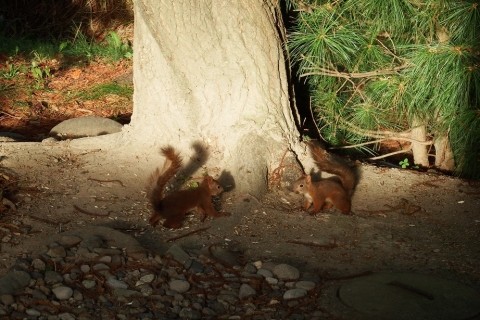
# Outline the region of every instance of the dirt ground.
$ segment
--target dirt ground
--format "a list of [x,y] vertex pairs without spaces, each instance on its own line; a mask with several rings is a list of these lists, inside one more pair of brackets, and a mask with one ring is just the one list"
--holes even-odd
[[262,197],[250,194],[238,194],[233,191],[223,194],[221,205],[232,216],[200,222],[196,216],[191,215],[181,230],[169,230],[162,227],[153,228],[148,225],[149,208],[145,195],[145,184],[151,171],[158,163],[159,155],[138,154],[131,163],[98,150],[80,150],[64,142],[55,144],[35,143],[0,143],[2,175],[18,180],[18,193],[11,199],[16,205],[16,210],[4,210],[0,217],[0,276],[4,274],[18,257],[36,252],[42,243],[57,233],[89,225],[109,226],[134,236],[146,248],[159,253],[163,252],[174,242],[189,250],[203,250],[213,245],[224,247],[244,261],[269,261],[289,263],[303,270],[313,271],[323,279],[343,279],[378,271],[402,271],[423,273],[456,280],[480,290],[480,193],[479,184],[442,175],[360,165],[361,177],[353,198],[353,215],[344,215],[332,210],[312,217],[299,210],[299,196],[284,190],[275,190]]

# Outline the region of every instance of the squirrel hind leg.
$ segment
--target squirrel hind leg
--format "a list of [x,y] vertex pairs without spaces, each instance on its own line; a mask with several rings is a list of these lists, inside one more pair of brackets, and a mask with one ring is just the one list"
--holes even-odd
[[351,214],[351,201],[348,197],[344,197],[343,196],[339,197],[335,198],[337,199],[332,199],[332,203],[335,205],[333,206],[342,212],[342,213],[347,215]]

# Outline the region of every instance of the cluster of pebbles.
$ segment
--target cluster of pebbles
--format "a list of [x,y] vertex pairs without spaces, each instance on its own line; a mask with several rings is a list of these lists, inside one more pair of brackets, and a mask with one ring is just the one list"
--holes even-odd
[[231,265],[208,254],[189,253],[176,244],[171,245],[165,255],[153,255],[137,245],[126,247],[115,246],[102,235],[109,234],[107,229],[86,235],[64,234],[51,241],[42,254],[35,257],[26,256],[18,259],[12,270],[0,279],[0,319],[147,319],[306,319],[325,318],[326,314],[315,307],[320,288],[319,281],[314,275],[304,274],[291,265],[257,261],[240,265]]

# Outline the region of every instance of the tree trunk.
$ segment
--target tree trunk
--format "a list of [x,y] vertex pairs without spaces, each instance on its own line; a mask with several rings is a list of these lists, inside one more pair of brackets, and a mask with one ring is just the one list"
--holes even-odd
[[412,142],[412,151],[415,164],[425,167],[429,167],[428,153],[427,146],[421,142],[425,142],[427,141],[426,131],[427,132],[426,128],[419,119],[414,119],[412,123],[411,138],[412,139],[420,142],[421,143]]
[[435,150],[435,166],[439,169],[444,171],[453,172],[455,169],[455,163],[453,153],[450,147],[449,139],[447,134],[443,135],[437,136],[434,142]]
[[208,172],[215,175],[224,170],[233,176],[237,190],[241,192],[254,192],[266,190],[268,176],[280,163],[285,152],[293,150],[301,151],[298,143],[299,134],[295,126],[289,100],[286,67],[281,41],[277,29],[282,20],[276,13],[275,4],[260,0],[227,1],[215,0],[183,0],[175,1],[149,0],[137,0],[135,4],[134,64],[134,107],[131,123],[122,134],[122,140],[149,150],[156,158],[160,147],[169,144],[181,151],[185,159],[193,153],[191,146],[200,142],[208,147],[210,155],[206,163]]

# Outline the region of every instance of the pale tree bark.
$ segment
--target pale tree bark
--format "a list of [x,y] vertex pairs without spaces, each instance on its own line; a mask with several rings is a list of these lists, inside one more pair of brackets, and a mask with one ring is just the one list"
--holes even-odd
[[447,134],[440,135],[434,140],[435,152],[435,166],[439,169],[444,171],[453,172],[455,168],[455,164],[453,152],[452,152]]
[[151,0],[137,0],[135,4],[134,64],[134,108],[131,123],[122,134],[122,140],[140,146],[158,156],[159,147],[170,144],[177,148],[186,158],[193,153],[192,144],[199,142],[207,146],[210,153],[206,168],[209,173],[213,170],[229,172],[233,176],[237,190],[253,192],[265,190],[268,176],[279,165],[284,153],[291,155],[304,151],[299,144],[299,134],[296,128],[289,103],[287,76],[281,41],[276,29],[279,23],[274,4],[267,0],[247,0],[237,1],[215,0],[181,0],[173,1]]
[[[427,131],[426,127],[420,120],[415,118],[412,123],[412,128],[410,137],[413,141],[412,142],[412,151],[415,164],[425,167],[429,167],[428,153],[427,146],[423,142],[427,142]],[[419,141],[420,143],[414,142]]]

